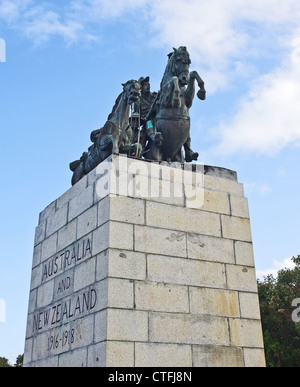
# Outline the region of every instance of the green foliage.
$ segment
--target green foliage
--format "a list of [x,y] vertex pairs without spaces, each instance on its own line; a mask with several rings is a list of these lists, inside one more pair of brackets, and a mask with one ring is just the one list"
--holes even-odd
[[266,276],[262,282],[258,280],[258,288],[263,331],[267,367],[300,367],[300,323],[295,323],[292,319],[292,314],[295,308],[292,304],[294,299],[300,298],[300,255],[293,257],[292,260],[295,265],[293,269],[286,268],[278,271],[276,279],[271,275]]
[[16,360],[16,362],[13,367],[9,362],[8,359],[4,357],[0,357],[0,368],[16,367],[18,368],[23,367],[23,356],[25,355],[19,355]]
[[20,368],[23,367],[23,361],[24,353],[23,355],[19,355],[16,360],[16,364],[15,362],[14,367]]
[[11,366],[8,361],[8,359],[4,357],[0,357],[0,368],[4,368],[11,367]]

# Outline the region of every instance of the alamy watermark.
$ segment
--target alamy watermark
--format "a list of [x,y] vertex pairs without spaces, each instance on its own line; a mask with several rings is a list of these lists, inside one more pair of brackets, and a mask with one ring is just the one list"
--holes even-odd
[[6,43],[4,39],[0,38],[0,62],[6,62]]
[[6,321],[6,304],[4,300],[0,298],[0,323],[5,323]]
[[292,312],[292,321],[296,323],[300,322],[300,298],[299,298],[292,300],[292,306],[297,308]]
[[125,196],[140,198],[182,199],[187,207],[198,209],[204,206],[204,164],[197,164],[193,165],[177,163],[158,163],[154,162],[148,163],[143,163],[139,160],[132,159],[122,155],[116,159],[107,159],[96,167],[96,173],[99,177],[96,187],[97,195],[101,198],[105,197],[108,193]]
[[6,44],[4,39],[0,38],[0,62],[6,62]]

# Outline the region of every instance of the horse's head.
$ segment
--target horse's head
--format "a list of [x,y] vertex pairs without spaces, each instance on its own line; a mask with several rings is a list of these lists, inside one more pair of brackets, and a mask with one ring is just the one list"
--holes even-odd
[[169,54],[169,62],[171,66],[171,71],[173,76],[177,76],[179,78],[179,82],[181,86],[187,85],[189,80],[189,69],[191,62],[189,54],[186,47],[185,46],[181,46],[177,49],[173,47],[173,52]]
[[139,82],[135,80],[129,80],[127,83],[123,84],[122,84],[124,92],[124,97],[130,104],[136,102],[140,99],[141,95],[141,86]]

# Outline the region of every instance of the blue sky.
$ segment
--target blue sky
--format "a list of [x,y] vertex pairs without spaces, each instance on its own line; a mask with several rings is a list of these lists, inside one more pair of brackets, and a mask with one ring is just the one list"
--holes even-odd
[[91,131],[103,125],[121,89],[121,83],[144,76],[150,76],[152,91],[157,91],[172,47],[187,46],[192,60],[191,70],[197,70],[205,82],[207,93],[206,101],[195,100],[190,112],[192,123],[191,129],[193,149],[200,154],[199,161],[237,171],[239,179],[244,184],[249,203],[257,275],[272,272],[289,263],[289,257],[300,253],[299,231],[300,145],[300,0],[116,0],[74,0],[68,1],[0,0],[0,37],[6,44],[5,57],[0,52],[0,129],[1,133],[0,250],[0,306],[5,302],[5,322],[0,322],[0,355],[15,361],[16,356],[23,352],[34,234],[39,212],[69,188],[71,176],[68,165],[85,151],[90,144],[89,136]]

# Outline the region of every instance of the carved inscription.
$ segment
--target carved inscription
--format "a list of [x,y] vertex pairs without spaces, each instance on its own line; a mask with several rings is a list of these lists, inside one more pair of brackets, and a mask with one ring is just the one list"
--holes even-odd
[[59,348],[60,347],[64,347],[67,345],[72,344],[74,343],[75,335],[75,331],[76,330],[72,329],[70,330],[66,330],[61,333],[53,335],[48,336],[48,351],[54,350]]
[[42,283],[49,279],[59,274],[65,270],[79,263],[84,259],[88,258],[92,256],[91,245],[91,241],[89,237],[88,239],[84,239],[68,248],[64,251],[46,261],[43,265],[42,274]]
[[[80,279],[80,285],[76,281],[76,292],[74,292],[75,278],[77,271],[77,266],[85,265],[86,261],[92,258],[92,236],[90,234],[62,250],[58,253],[41,263],[40,272],[39,283],[41,290],[37,290],[40,294],[41,303],[31,315],[31,323],[32,335],[37,336],[41,334],[45,341],[44,349],[49,353],[44,356],[54,355],[71,350],[78,340],[82,340],[83,333],[78,329],[76,320],[84,321],[86,316],[97,311],[97,307],[100,297],[96,286],[91,284],[89,279],[84,286],[84,279]],[[48,300],[49,304],[43,301]]]
[[44,329],[52,328],[58,325],[61,325],[67,322],[71,319],[76,318],[88,313],[94,309],[96,305],[97,301],[97,293],[95,289],[89,289],[79,293],[74,297],[67,298],[56,303],[41,311],[35,313],[33,317],[33,333],[41,331]]
[[64,292],[68,290],[69,290],[69,289],[71,285],[71,279],[68,275],[65,279],[64,277],[61,281],[59,281],[57,292],[57,294]]

